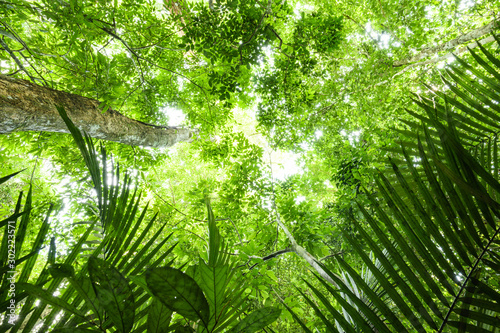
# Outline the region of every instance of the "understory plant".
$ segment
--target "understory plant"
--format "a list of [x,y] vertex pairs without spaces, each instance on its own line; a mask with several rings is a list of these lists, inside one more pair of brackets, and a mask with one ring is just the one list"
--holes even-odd
[[[37,275],[33,271],[49,230],[49,210],[30,250],[25,249],[24,240],[30,228],[31,188],[22,206],[22,193],[12,215],[0,222],[0,228],[5,228],[1,245],[0,286],[2,321],[0,331],[7,332],[139,332],[256,332],[276,320],[280,314],[280,309],[272,307],[261,308],[248,313],[246,285],[235,269],[235,263],[229,256],[227,246],[219,233],[209,200],[206,200],[208,233],[209,237],[206,256],[193,263],[174,268],[174,260],[168,258],[175,246],[169,243],[171,235],[164,237],[166,224],[157,227],[156,216],[146,221],[148,206],[140,210],[141,195],[127,173],[122,177],[119,166],[115,166],[103,146],[99,155],[91,139],[77,129],[62,108],[57,108],[72,134],[89,171],[96,197],[95,214],[92,220],[80,222],[88,226],[66,257],[56,258],[55,238],[51,240],[50,247],[41,272]],[[9,257],[9,245],[14,237],[16,247],[15,256]],[[0,179],[0,185],[16,175],[11,174]],[[150,232],[156,227],[157,231],[151,237]],[[13,312],[7,306],[14,303]],[[17,255],[26,252],[21,258]],[[17,270],[18,276],[12,273]]]

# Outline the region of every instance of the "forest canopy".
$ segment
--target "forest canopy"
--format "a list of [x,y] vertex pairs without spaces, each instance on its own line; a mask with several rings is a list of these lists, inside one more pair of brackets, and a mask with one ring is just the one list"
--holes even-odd
[[[0,0],[0,227],[3,234],[0,249],[0,331],[18,332],[273,332],[498,331],[500,311],[499,196],[498,138],[500,119],[499,0],[428,1],[402,0],[332,1],[162,0]],[[9,270],[9,238],[15,245],[14,270]],[[15,298],[15,320],[10,320],[8,305]],[[9,294],[14,271],[16,298]]]

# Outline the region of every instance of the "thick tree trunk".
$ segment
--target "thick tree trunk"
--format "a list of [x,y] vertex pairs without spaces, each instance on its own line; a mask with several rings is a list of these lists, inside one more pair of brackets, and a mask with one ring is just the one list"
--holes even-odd
[[128,118],[118,112],[111,109],[103,113],[99,107],[100,101],[40,86],[27,81],[0,75],[0,133],[8,133],[16,131],[40,131],[70,133],[56,109],[56,105],[64,107],[68,115],[78,128],[86,132],[89,136],[100,139],[118,142],[129,145],[153,147],[157,148],[171,146],[178,142],[191,140],[193,133],[190,129],[159,126],[148,124]]
[[465,34],[447,42],[437,46],[424,49],[418,54],[412,57],[398,61],[393,63],[393,67],[397,67],[406,65],[418,62],[423,59],[432,56],[434,56],[444,51],[450,51],[454,50],[458,46],[464,44],[476,39],[480,38],[485,35],[491,33],[494,29],[498,27],[499,21],[495,20],[482,27],[473,30]]

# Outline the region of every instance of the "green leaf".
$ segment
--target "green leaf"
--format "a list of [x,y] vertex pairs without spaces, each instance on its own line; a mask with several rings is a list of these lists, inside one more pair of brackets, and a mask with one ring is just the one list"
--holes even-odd
[[147,285],[146,279],[144,275],[130,275],[132,276],[128,276],[128,277],[131,281],[144,289],[153,295],[150,291]]
[[51,331],[51,333],[95,333],[99,332],[102,333],[102,330],[94,329],[79,328],[71,327],[62,327],[64,328],[59,328]]
[[168,332],[168,327],[169,327],[173,312],[168,308],[160,301],[156,298],[153,298],[152,302],[149,307],[147,321],[147,333],[164,333]]
[[209,306],[202,290],[194,280],[186,274],[177,269],[166,267],[156,268],[146,271],[146,281],[149,288],[158,299],[166,306],[170,309],[189,319],[196,321],[201,320],[206,329],[207,327],[210,314]]
[[54,264],[50,265],[49,270],[50,274],[55,278],[73,277],[75,273],[73,266],[68,264]]
[[225,265],[218,267],[213,267],[209,266],[203,262],[200,262],[199,267],[199,282],[200,286],[205,293],[208,302],[212,311],[212,315],[218,318],[223,314],[222,311],[228,309],[223,306],[226,284],[229,272],[229,266]]
[[312,333],[311,329],[310,331],[309,329],[302,320],[302,319],[298,317],[298,316],[286,303],[282,302],[282,303],[290,313],[294,319],[302,328],[306,333]]
[[219,259],[219,253],[221,245],[221,239],[220,234],[218,230],[213,212],[211,208],[209,199],[207,197],[206,203],[208,214],[209,243],[208,245],[209,251],[208,255],[209,259],[208,264],[213,267],[217,266]]
[[49,248],[48,261],[49,264],[55,264],[56,251],[55,238],[56,237],[51,237],[50,246]]
[[262,329],[268,325],[274,322],[281,315],[281,310],[277,308],[271,307],[264,307],[254,311],[246,317],[228,332],[233,333],[252,333]]
[[115,325],[118,331],[125,333],[130,332],[133,326],[135,313],[134,298],[131,287],[128,282],[118,270],[103,260],[91,256],[88,263],[88,268],[93,287],[98,298],[99,302],[106,311]]
[[76,290],[77,294],[85,301],[87,307],[92,309],[93,313],[97,316],[99,323],[102,323],[103,312],[104,312],[102,307],[99,302],[96,296],[90,280],[87,276],[84,275],[77,279],[75,278],[68,278],[69,282],[70,282],[72,287]]
[[194,331],[193,329],[188,326],[179,326],[175,329],[174,333],[193,333]]
[[[369,321],[370,325],[382,332],[387,329],[386,325],[367,304],[363,300],[359,298],[361,294],[360,290],[356,290],[356,294],[348,287],[345,284],[339,277],[332,273],[325,267],[322,266],[327,273],[338,285],[342,293],[336,292],[332,287],[332,285],[319,276],[315,274],[316,277],[330,293],[341,305],[343,310],[350,314],[351,317],[359,316],[359,313],[363,313]],[[325,305],[330,312],[335,311],[324,295],[320,297],[318,297]],[[353,309],[356,313],[351,314],[348,310]],[[364,318],[354,321],[362,323]],[[353,302],[357,307],[350,306]],[[350,276],[351,282],[355,282]],[[310,289],[314,291],[315,287]],[[358,285],[354,283],[355,286],[358,287]],[[344,276],[348,276],[346,273]],[[308,285],[310,284],[306,281]]]
[[21,172],[25,170],[25,169],[22,170],[9,175],[5,176],[1,178],[0,179],[0,184],[2,184],[7,181],[11,178],[15,176]]
[[20,217],[27,213],[27,211],[22,211],[24,212],[16,213],[15,213],[5,219],[1,221],[0,222],[0,228],[8,224],[10,220],[11,221],[15,221]]
[[49,292],[45,290],[40,286],[36,286],[31,284],[20,282],[22,283],[17,283],[17,287],[21,290],[25,290],[27,292],[31,295],[36,297],[51,305],[59,308],[70,313],[82,318],[85,318],[84,314],[72,305],[64,301],[59,298],[54,296]]

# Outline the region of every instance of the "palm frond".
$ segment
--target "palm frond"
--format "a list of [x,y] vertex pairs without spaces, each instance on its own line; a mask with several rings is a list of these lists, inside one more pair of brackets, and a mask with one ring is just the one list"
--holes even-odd
[[325,312],[310,302],[328,327],[336,325],[335,331],[394,332],[419,331],[454,332],[500,332],[500,292],[498,281],[500,274],[499,234],[500,230],[500,197],[498,141],[500,113],[500,60],[480,45],[481,55],[471,51],[474,65],[457,58],[457,64],[449,67],[443,81],[449,92],[433,91],[434,99],[418,96],[415,102],[422,112],[409,111],[416,119],[406,122],[414,131],[400,131],[405,137],[399,149],[391,148],[395,155],[389,162],[390,169],[380,173],[376,178],[378,197],[369,197],[375,216],[359,203],[359,209],[369,227],[352,217],[362,242],[369,248],[380,265],[375,265],[359,243],[348,235],[344,235],[386,294],[383,298],[376,294],[374,287],[367,284],[362,276],[341,259],[337,260],[343,272],[343,281],[330,271],[339,288],[335,289],[318,277],[343,311],[334,307],[313,285],[309,286],[334,320],[326,319]]

